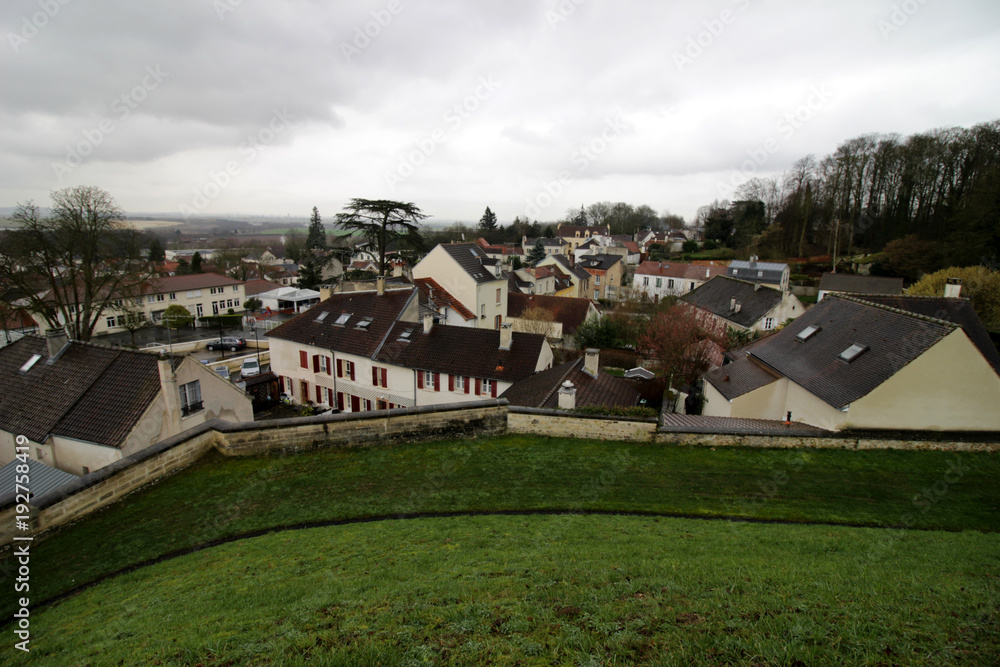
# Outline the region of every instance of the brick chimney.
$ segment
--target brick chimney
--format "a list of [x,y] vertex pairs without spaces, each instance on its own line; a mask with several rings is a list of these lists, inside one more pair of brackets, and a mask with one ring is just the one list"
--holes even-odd
[[173,435],[180,432],[181,420],[181,410],[179,389],[170,357],[160,357],[157,362],[161,389],[163,397],[165,412],[165,426],[169,425],[163,432]]
[[595,348],[587,348],[585,355],[583,371],[592,377],[597,377],[599,369],[599,349]]
[[576,399],[575,399],[577,390],[569,380],[566,380],[560,387],[558,391],[558,409],[573,410],[576,406]]
[[500,327],[500,342],[499,349],[504,350],[510,350],[512,345],[512,323],[502,323]]
[[425,314],[423,317],[423,333],[425,334],[429,333],[432,329],[433,325],[433,315],[429,314]]
[[949,298],[959,298],[961,293],[962,283],[962,279],[952,278],[948,278],[944,290],[944,297]]
[[376,287],[377,295],[383,295],[385,291],[385,276],[378,276],[376,280]]

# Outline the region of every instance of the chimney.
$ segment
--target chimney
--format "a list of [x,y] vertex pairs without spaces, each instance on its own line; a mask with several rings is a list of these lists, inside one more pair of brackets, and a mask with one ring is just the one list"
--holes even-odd
[[510,350],[512,346],[512,323],[502,323],[500,327],[500,342],[499,349],[504,350]]
[[393,264],[393,277],[397,278],[402,277],[403,273],[403,265],[397,262]]
[[560,387],[558,391],[558,408],[565,410],[573,410],[576,406],[576,389],[570,381],[566,380]]
[[377,295],[383,295],[385,291],[385,276],[378,276],[376,282],[376,287]]
[[761,285],[759,282],[754,284],[754,290],[755,292],[760,290],[761,286]]
[[48,363],[54,363],[68,344],[68,336],[63,328],[55,328],[46,332],[46,339],[48,359]]
[[423,333],[426,334],[430,332],[433,326],[433,316],[430,314],[425,314],[423,317]]
[[739,301],[735,301],[733,312],[735,314],[740,312],[741,308],[741,302]]
[[944,297],[949,298],[959,298],[961,293],[962,281],[961,279],[953,278],[948,278],[944,290]]
[[170,357],[162,357],[157,360],[158,369],[166,416],[167,427],[165,431],[167,435],[173,435],[181,431],[181,410],[179,390]]
[[730,306],[730,311],[735,311],[736,307],[737,301],[735,297],[731,297]]
[[710,268],[708,267],[706,267],[706,276],[705,274],[706,279],[710,278]]
[[592,377],[597,377],[599,369],[599,349],[595,348],[587,348],[583,371]]

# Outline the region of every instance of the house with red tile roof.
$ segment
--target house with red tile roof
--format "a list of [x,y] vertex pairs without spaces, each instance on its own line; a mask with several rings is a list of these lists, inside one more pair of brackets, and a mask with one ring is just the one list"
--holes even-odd
[[551,344],[568,349],[576,349],[575,336],[578,327],[593,315],[598,317],[599,313],[592,300],[580,298],[512,293],[508,297],[508,309],[507,318],[513,326],[514,331],[545,334]]
[[676,262],[644,261],[637,267],[633,279],[633,288],[647,297],[655,301],[667,296],[681,296],[699,287],[713,277],[726,274],[726,267],[701,266]]

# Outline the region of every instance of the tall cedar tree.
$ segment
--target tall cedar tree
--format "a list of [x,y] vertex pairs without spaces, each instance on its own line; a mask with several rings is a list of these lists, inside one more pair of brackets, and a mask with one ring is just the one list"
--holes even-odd
[[529,252],[527,259],[529,264],[533,265],[545,259],[546,253],[541,238],[538,238]]
[[337,214],[337,225],[343,229],[358,232],[377,248],[379,259],[379,276],[384,276],[386,267],[385,256],[388,245],[397,240],[404,240],[419,249],[423,244],[419,234],[420,221],[428,217],[415,204],[388,200],[372,200],[353,198],[345,208],[345,212]]
[[196,274],[202,272],[202,257],[199,252],[196,251],[192,257],[191,261],[190,268],[191,273]]
[[165,261],[165,249],[159,237],[154,236],[150,242],[149,251],[149,261],[156,263]]
[[0,253],[0,283],[22,294],[29,310],[44,320],[49,328],[67,328],[71,336],[82,341],[89,340],[98,321],[117,299],[141,292],[141,285],[150,277],[141,235],[125,221],[124,213],[109,193],[94,186],[78,186],[52,192],[52,216],[43,218],[38,207],[31,202],[19,204],[13,215],[17,228],[6,233]]
[[306,242],[306,249],[319,249],[321,250],[326,248],[326,236],[321,217],[318,211],[318,208],[314,206],[310,220]]
[[479,222],[479,232],[488,232],[495,231],[498,225],[496,214],[487,206],[484,213]]

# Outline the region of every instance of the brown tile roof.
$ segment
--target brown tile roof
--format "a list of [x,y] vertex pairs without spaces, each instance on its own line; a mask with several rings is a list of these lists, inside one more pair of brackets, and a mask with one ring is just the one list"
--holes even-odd
[[716,369],[704,375],[704,379],[711,384],[728,400],[741,396],[778,380],[781,377],[747,355],[739,360]]
[[[37,336],[29,336],[0,350],[0,374],[4,387],[0,400],[0,429],[24,435],[36,442],[43,442],[50,433],[118,448],[160,390],[157,358],[154,354],[107,348],[73,341],[53,364],[49,366],[46,340]],[[42,357],[25,373],[18,371],[35,353]]]
[[640,398],[639,393],[631,382],[602,371],[595,378],[583,371],[584,358],[578,359],[537,373],[514,384],[501,395],[513,405],[538,408],[558,408],[558,390],[564,381],[570,381],[577,388],[576,407],[593,407],[636,406]]
[[[408,368],[511,382],[515,382],[534,373],[545,341],[544,335],[521,333],[514,333],[510,350],[500,350],[500,332],[497,330],[435,324],[429,333],[425,334],[421,323],[397,322],[375,359],[379,362],[400,365]],[[399,339],[406,329],[412,329],[408,342]]]
[[282,285],[263,279],[252,279],[245,282],[245,294],[247,298],[262,293],[283,287]]
[[[955,324],[923,317],[832,294],[779,331],[756,344],[750,354],[774,371],[794,382],[835,408],[840,408],[868,394],[957,328]],[[866,350],[848,364],[838,357],[853,344],[865,346]],[[821,328],[806,340],[796,340],[797,335],[810,326]]]
[[433,278],[417,278],[412,281],[419,288],[421,304],[425,304],[431,301],[435,304],[435,309],[442,306],[446,306],[450,307],[460,314],[466,320],[472,320],[477,319],[475,315],[459,301],[442,287]]
[[645,275],[676,278],[687,280],[699,280],[704,281],[716,276],[726,274],[726,267],[703,266],[694,264],[670,262],[644,261],[636,269],[636,275]]
[[566,237],[575,237],[576,232],[580,232],[582,238],[588,231],[592,235],[596,234],[605,235],[609,235],[609,227],[569,225],[560,223],[557,227],[557,236]]
[[641,252],[641,250],[638,243],[634,241],[623,241],[623,246],[631,252],[629,253],[637,254]]
[[823,274],[819,284],[819,291],[831,291],[860,294],[872,294],[895,295],[903,294],[903,278],[869,276],[827,272]]
[[[372,356],[416,293],[413,289],[387,290],[382,296],[373,291],[337,293],[266,334],[271,337],[368,358]],[[373,318],[372,323],[365,329],[358,328],[357,324],[365,317]],[[334,324],[342,313],[349,313],[350,317],[343,326]],[[328,314],[321,320],[317,319],[324,313]]]
[[[762,286],[758,290],[753,283],[720,275],[713,278],[699,287],[681,297],[681,300],[734,323],[748,328],[752,326],[774,308],[782,302],[782,291]],[[739,312],[734,312],[731,306],[734,297],[740,306]]]
[[519,318],[526,308],[539,307],[551,313],[555,322],[562,322],[564,335],[572,335],[586,319],[591,305],[591,301],[583,298],[565,297],[546,295],[536,295],[517,293],[508,293],[508,299],[507,318]]
[[148,287],[144,289],[144,293],[161,293],[202,289],[221,286],[227,286],[243,284],[241,281],[225,276],[212,273],[200,273],[187,275],[162,277],[151,280]]

